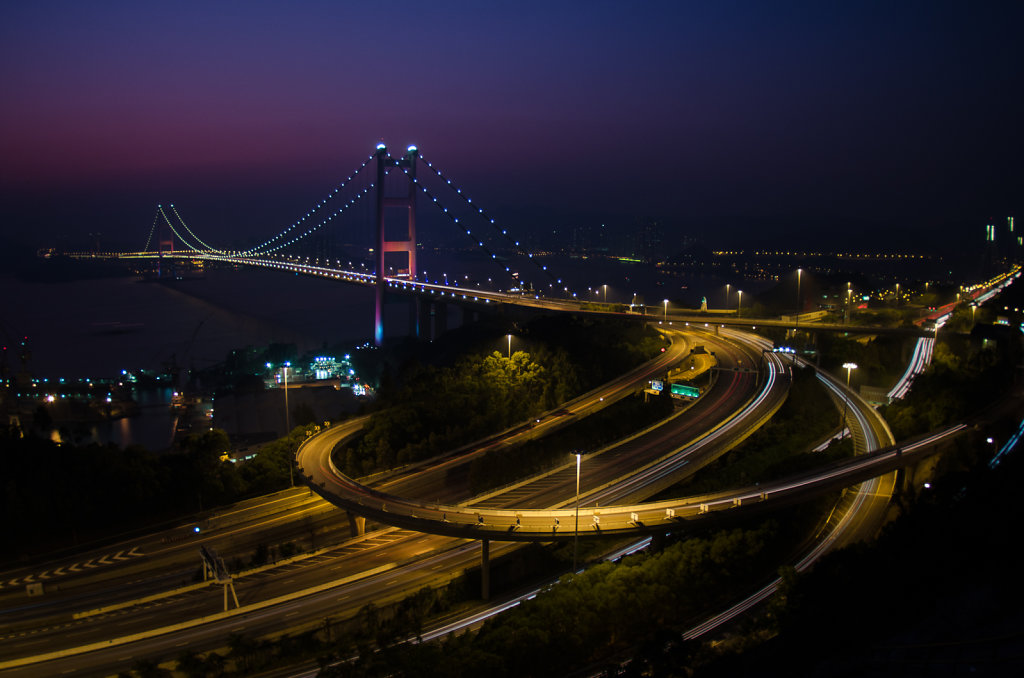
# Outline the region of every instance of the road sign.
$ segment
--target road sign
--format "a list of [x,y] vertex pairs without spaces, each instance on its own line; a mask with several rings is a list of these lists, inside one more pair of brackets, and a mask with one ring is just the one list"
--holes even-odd
[[671,386],[671,394],[675,396],[693,398],[699,397],[700,393],[699,388],[693,386],[682,384],[673,383]]

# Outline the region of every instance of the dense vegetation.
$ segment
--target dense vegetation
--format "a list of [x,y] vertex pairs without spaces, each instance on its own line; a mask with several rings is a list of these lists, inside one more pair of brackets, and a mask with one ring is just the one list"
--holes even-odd
[[[807,574],[790,573],[766,625],[750,627],[711,654],[699,676],[864,676],[946,675],[959,672],[995,676],[1021,675],[1024,664],[1018,651],[1021,625],[1018,601],[1024,600],[1018,560],[1007,555],[1007,531],[1002,526],[1018,525],[1024,514],[1016,495],[1024,467],[1019,454],[1010,455],[994,471],[985,463],[991,453],[978,435],[959,440],[954,450],[946,451],[929,489],[918,486],[916,497],[904,497],[904,516],[890,525],[875,543],[858,545],[829,555]],[[772,639],[760,644],[755,639],[766,635]]]
[[917,377],[909,394],[903,399],[887,406],[883,411],[897,441],[930,431],[974,413],[1001,395],[1014,379],[1013,366],[1020,351],[1016,341],[1008,345],[985,348],[965,337],[946,336],[936,344],[931,368]]
[[234,501],[242,497],[277,490],[288,486],[288,460],[305,435],[304,428],[296,428],[290,436],[266,445],[254,460],[241,465],[222,462],[220,456],[230,447],[226,433],[216,430],[190,435],[182,443],[182,452],[158,455],[141,447],[91,444],[79,447],[30,436],[22,438],[9,432],[0,433],[0,461],[5,471],[0,491],[0,501],[5,519],[0,524],[0,538],[9,548],[8,557],[31,546],[61,545],[66,546]]
[[526,350],[515,350],[510,356],[499,352],[471,353],[449,365],[430,365],[411,360],[396,374],[385,373],[381,380],[378,405],[362,435],[335,456],[340,467],[349,475],[356,476],[426,458],[448,451],[513,425],[559,405],[656,355],[665,343],[653,331],[638,323],[605,321],[569,316],[543,318],[525,327],[516,341],[527,346]]

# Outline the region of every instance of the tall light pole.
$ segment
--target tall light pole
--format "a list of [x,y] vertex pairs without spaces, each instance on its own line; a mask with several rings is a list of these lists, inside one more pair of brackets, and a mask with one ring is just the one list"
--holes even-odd
[[284,395],[285,405],[286,435],[290,432],[290,418],[288,400],[288,380],[287,376],[290,365],[290,362],[285,362],[282,368],[283,374]]
[[574,544],[573,557],[573,573],[576,573],[577,563],[578,541],[579,511],[580,491],[581,453],[576,453],[576,499],[575,522]]
[[664,299],[663,301],[664,305],[664,321],[668,322],[667,321],[667,311],[668,299]]
[[[857,364],[852,362],[847,362],[842,365],[846,370],[846,384],[847,390],[849,390],[851,370],[858,368]],[[847,408],[849,401],[849,393],[844,393],[844,405],[841,425],[845,427]]]
[[798,268],[797,271],[798,276],[797,295],[797,306],[796,323],[798,326],[799,320],[799,316],[802,310],[801,305],[801,287],[802,269]]
[[849,322],[851,312],[852,292],[852,282],[847,283],[846,305],[845,322]]
[[603,298],[603,302],[607,304],[607,284],[603,284],[605,285],[602,285],[604,294]]
[[742,290],[738,290],[738,297],[737,318],[741,317],[742,297],[743,292]]
[[[285,436],[287,437],[290,432],[290,420],[288,398],[287,373],[290,363],[286,361],[282,367],[284,391],[285,411],[285,417],[286,427]],[[289,469],[289,474],[290,486],[294,488],[293,465],[293,461],[289,461],[288,467]]]
[[511,341],[512,335],[508,333],[507,337],[508,341],[508,358],[510,361],[511,353]]
[[730,292],[731,284],[726,282],[725,288],[726,292],[725,293],[725,303],[723,307],[728,308],[729,304]]

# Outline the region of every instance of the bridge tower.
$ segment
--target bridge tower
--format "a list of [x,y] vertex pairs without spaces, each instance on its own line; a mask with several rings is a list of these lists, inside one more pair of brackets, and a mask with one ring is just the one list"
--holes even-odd
[[158,210],[162,219],[159,223],[157,235],[158,241],[157,278],[163,277],[163,270],[162,261],[165,251],[173,253],[173,236],[170,230],[166,216],[162,209],[162,205],[158,205]]
[[[376,263],[375,310],[374,336],[376,345],[380,346],[383,342],[383,310],[385,287],[385,254],[390,253],[406,253],[408,279],[415,279],[416,269],[416,241],[415,222],[416,186],[413,181],[416,177],[416,161],[419,153],[415,146],[409,146],[405,155],[397,160],[388,156],[385,144],[379,143],[376,149],[377,173],[377,202]],[[405,237],[387,238],[385,231],[385,213],[387,208],[401,208],[407,210],[407,231]],[[405,196],[392,197],[385,194],[385,178],[388,168],[396,167],[404,170],[408,178],[408,190]]]

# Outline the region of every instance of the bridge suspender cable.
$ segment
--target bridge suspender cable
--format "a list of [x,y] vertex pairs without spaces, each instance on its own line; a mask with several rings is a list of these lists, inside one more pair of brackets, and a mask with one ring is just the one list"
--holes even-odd
[[549,271],[547,266],[539,262],[534,258],[534,254],[525,250],[517,240],[509,234],[507,229],[499,227],[495,220],[463,193],[462,189],[453,184],[452,180],[443,175],[432,163],[424,159],[421,154],[420,159],[439,179],[454,190],[457,196],[461,198],[471,209],[475,211],[490,224],[494,231],[508,242],[514,249],[516,253],[527,258],[550,279],[560,285],[564,282]]
[[218,254],[225,254],[227,253],[213,248],[195,235],[183,220],[173,204],[169,205],[181,225],[197,242],[205,248],[205,251]]
[[162,207],[163,206],[158,206],[158,212],[172,232],[187,248],[195,252],[203,252],[203,250],[195,246],[179,233],[172,222],[170,221]]
[[158,223],[160,215],[159,209],[154,215],[154,221],[152,225],[144,248],[143,249],[144,252],[148,252],[152,237]]
[[[374,159],[376,155],[370,155],[355,171],[322,200],[319,202],[302,217],[276,235],[257,246],[239,253],[243,256],[266,254],[280,249],[312,232],[308,231],[301,236],[295,238],[272,249],[267,249],[272,245],[303,225],[306,220],[314,216],[318,210],[325,206],[328,202],[334,198],[338,192],[352,182],[369,163]],[[314,230],[331,219],[334,215],[321,222]],[[364,195],[367,190],[361,191]],[[263,253],[259,250],[268,250]]]

